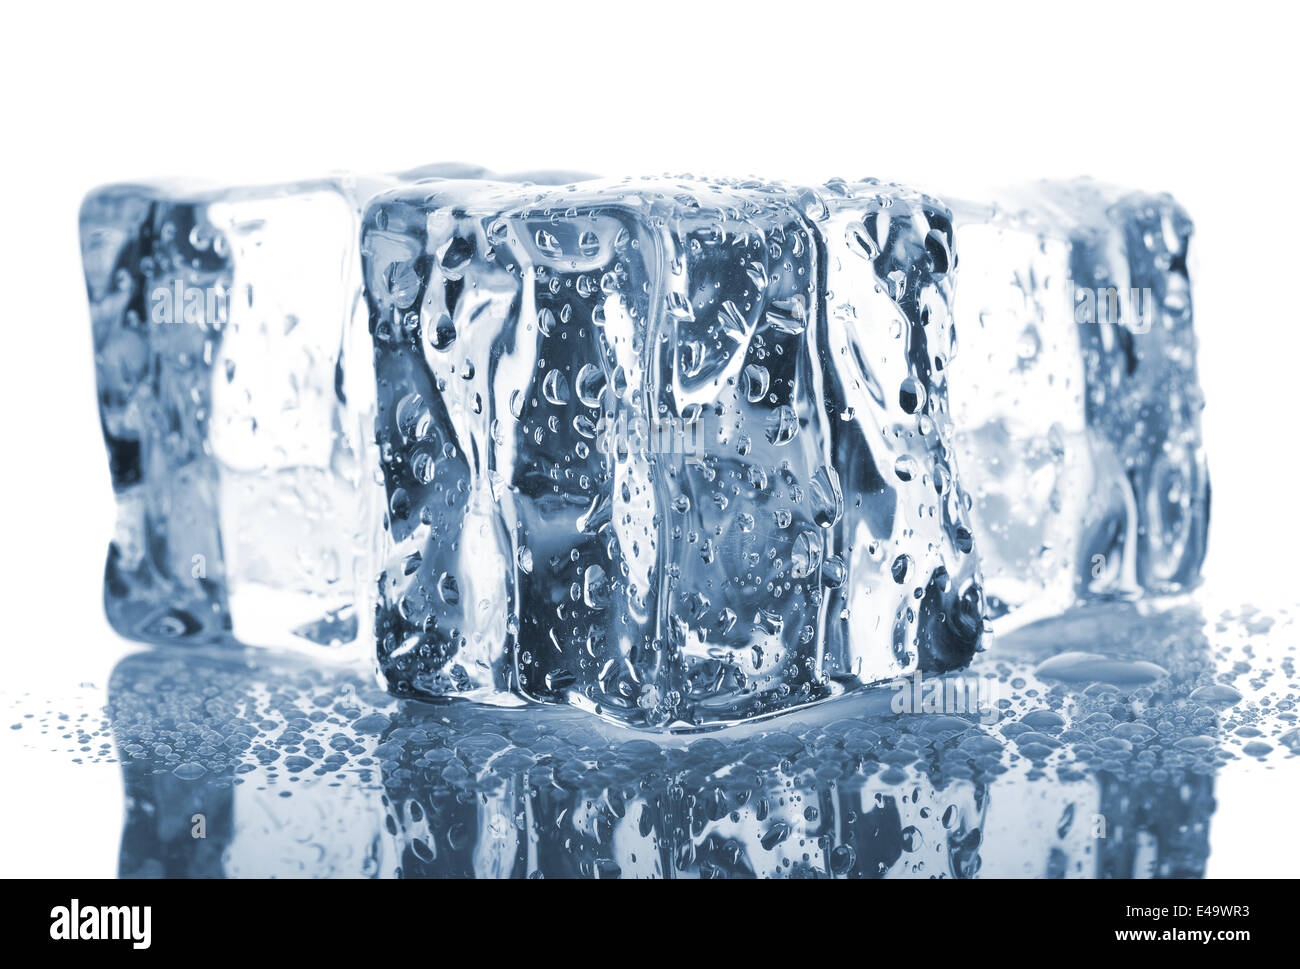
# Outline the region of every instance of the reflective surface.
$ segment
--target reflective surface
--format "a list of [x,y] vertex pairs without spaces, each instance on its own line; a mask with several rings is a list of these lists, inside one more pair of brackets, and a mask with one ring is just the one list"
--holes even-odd
[[772,721],[691,737],[649,738],[561,707],[506,710],[394,700],[356,674],[307,668],[263,654],[252,657],[158,650],[129,654],[113,668],[104,712],[41,711],[38,697],[19,698],[7,741],[79,759],[85,773],[120,762],[126,798],[117,870],[122,876],[177,875],[579,877],[740,877],[1201,876],[1217,843],[1235,832],[1215,830],[1221,774],[1231,772],[1234,786],[1263,779],[1280,800],[1300,750],[1293,628],[1287,612],[1210,608],[1188,599],[1157,605],[1109,604],[1005,636],[966,673],[900,682]]

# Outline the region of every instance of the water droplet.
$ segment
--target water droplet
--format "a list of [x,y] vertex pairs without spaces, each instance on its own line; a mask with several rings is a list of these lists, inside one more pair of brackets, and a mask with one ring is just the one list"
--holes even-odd
[[580,402],[587,407],[598,407],[604,392],[606,382],[602,368],[592,364],[586,364],[580,370],[576,378],[575,387]]
[[788,444],[795,436],[799,429],[799,420],[793,408],[788,405],[783,405],[771,413],[767,420],[766,436],[768,441],[774,445],[779,446]]
[[912,562],[910,557],[905,553],[897,556],[894,560],[891,566],[891,573],[895,582],[901,585],[906,584],[912,567]]
[[814,472],[810,480],[809,499],[814,522],[823,528],[830,528],[839,522],[843,514],[844,501],[838,473],[831,467],[823,465]]
[[404,396],[399,402],[395,410],[396,421],[399,432],[406,441],[421,440],[428,436],[432,425],[432,415],[425,403],[423,397],[416,391]]
[[770,382],[770,374],[766,367],[756,364],[746,366],[743,372],[743,380],[747,400],[752,403],[756,403],[762,400],[768,393]]
[[557,369],[551,369],[543,380],[543,394],[548,401],[555,405],[564,405],[569,399],[569,390],[567,381],[562,373]]
[[410,460],[412,475],[417,482],[423,485],[427,485],[433,481],[436,469],[436,465],[434,457],[428,450],[421,448],[414,451]]
[[441,598],[447,605],[454,605],[458,604],[460,597],[460,593],[457,581],[454,576],[449,573],[444,572],[440,577],[438,583],[438,591]]
[[552,235],[544,229],[540,228],[536,230],[534,238],[538,248],[544,254],[551,257],[557,257],[561,255],[562,251],[559,243],[555,236]]
[[431,343],[436,350],[445,351],[455,342],[457,335],[455,324],[449,316],[441,314],[435,323],[432,329]]
[[822,541],[821,536],[814,532],[806,531],[800,533],[794,541],[791,554],[792,576],[796,578],[805,578],[815,573],[821,564]]
[[555,315],[551,309],[543,307],[537,314],[538,327],[543,336],[550,337],[556,326],[556,320]]
[[602,609],[609,605],[609,591],[606,573],[600,565],[591,565],[585,570],[583,584],[583,600],[588,607],[594,609]]
[[899,390],[899,404],[907,414],[918,414],[924,407],[926,399],[926,392],[921,382],[910,375],[901,382]]
[[1198,703],[1216,706],[1228,706],[1238,703],[1242,698],[1242,694],[1234,688],[1226,684],[1216,683],[1197,688],[1189,694],[1189,699]]
[[440,269],[445,277],[453,280],[463,278],[463,267],[471,260],[474,250],[472,241],[462,237],[455,237],[445,245],[439,263]]
[[850,844],[840,844],[831,850],[830,861],[832,873],[836,875],[846,875],[853,869],[856,859],[855,849]]
[[1088,683],[1103,682],[1120,686],[1133,685],[1154,682],[1168,675],[1166,670],[1152,662],[1118,660],[1102,655],[1076,651],[1066,651],[1046,659],[1036,667],[1035,673],[1038,677],[1056,679],[1065,682],[1079,682]]

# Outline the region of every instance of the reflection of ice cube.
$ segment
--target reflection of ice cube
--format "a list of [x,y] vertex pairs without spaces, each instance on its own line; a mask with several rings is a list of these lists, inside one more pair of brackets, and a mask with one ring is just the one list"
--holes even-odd
[[1208,508],[1208,481],[1201,449],[1199,420],[1202,398],[1197,384],[1187,261],[1191,222],[1170,198],[1128,194],[1080,182],[1042,185],[996,206],[957,205],[956,242],[960,262],[953,309],[962,351],[948,376],[959,468],[974,501],[974,529],[993,613],[1016,625],[1063,611],[1081,596],[1183,587],[1195,580],[1203,556]]
[[1200,774],[1180,776],[1173,780],[1133,779],[1103,771],[1052,784],[1031,784],[1013,775],[992,785],[983,833],[981,874],[987,877],[1020,878],[1168,878],[1203,877],[1209,850],[1209,822],[1214,806],[1212,777]]
[[[464,710],[433,713],[416,705],[392,725],[382,746],[389,830],[402,877],[766,878],[771,877],[967,877],[977,874],[985,785],[962,778],[940,779],[935,764],[923,761],[885,772],[861,746],[871,721],[839,721],[825,732],[816,728],[803,735],[774,731],[731,740],[695,739],[685,748],[667,748],[645,741],[618,742],[588,724],[554,716],[541,721],[525,713],[485,715]],[[911,725],[921,731],[927,718],[912,718]],[[860,756],[866,772],[854,770]]]
[[567,702],[637,726],[696,726],[739,720],[802,704],[922,666],[943,669],[966,662],[978,644],[982,606],[963,503],[944,435],[951,224],[943,206],[890,185],[831,183],[819,192],[759,184],[685,180],[588,183],[548,192],[477,180],[391,193],[369,207],[361,244],[376,354],[380,440],[389,508],[378,630],[380,666],[397,693],[501,700],[514,691],[537,700]]
[[386,855],[392,843],[382,835],[383,810],[379,790],[367,781],[373,737],[351,727],[365,702],[352,677],[335,679],[290,665],[256,667],[222,656],[188,653],[181,659],[164,651],[148,651],[127,657],[115,667],[109,686],[109,713],[124,775],[126,810],[119,864],[119,876],[374,877],[393,873],[396,861]]
[[1097,877],[1099,833],[1105,835],[1096,818],[1102,818],[1097,781],[1091,776],[1049,784],[1028,784],[1018,777],[1010,778],[992,789],[981,840],[982,876],[998,878]]
[[338,877],[389,877],[396,863],[388,854],[389,844],[381,829],[382,815],[378,797],[342,785],[328,777],[308,777],[293,786],[292,797],[282,797],[280,790],[268,789],[256,770],[242,777],[243,783],[233,790],[233,830],[222,860],[223,876],[233,878]]
[[[1001,721],[939,713],[896,714],[893,690],[870,691],[769,724],[743,726],[709,736],[645,738],[572,710],[495,710],[467,704],[400,703],[351,676],[261,654],[145,651],[119,662],[110,680],[108,717],[128,796],[120,875],[278,875],[544,877],[764,877],[1183,876],[1204,874],[1216,767],[1228,756],[1226,707],[1206,696],[1206,688],[1225,688],[1199,612],[1144,603],[1105,604],[1004,637],[991,676],[1013,686]],[[1091,681],[1082,647],[1103,651],[1090,668],[1124,684],[1123,688]]]

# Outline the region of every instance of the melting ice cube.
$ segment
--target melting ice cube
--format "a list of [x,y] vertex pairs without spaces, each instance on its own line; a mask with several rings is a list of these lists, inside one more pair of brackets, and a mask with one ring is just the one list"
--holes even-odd
[[964,501],[945,437],[952,232],[944,206],[893,185],[834,182],[815,192],[769,184],[670,179],[603,182],[540,190],[468,180],[388,194],[370,206],[363,230],[366,293],[375,340],[380,442],[388,502],[377,630],[381,671],[401,695],[563,701],[636,726],[698,727],[761,716],[913,670],[963,665],[979,644],[982,604]]
[[[398,185],[480,175],[483,169],[439,164],[392,177],[341,177],[269,187],[214,189],[176,182],[103,187],[86,198],[81,215],[82,250],[92,317],[100,411],[118,503],[118,525],[106,569],[105,600],[111,624],[126,636],[150,641],[227,642],[302,648],[317,653],[369,655],[383,494],[374,439],[375,384],[358,252],[360,211],[370,196]],[[568,181],[572,176],[540,173],[529,179]]]
[[992,616],[1007,616],[1000,630],[1059,613],[1086,596],[1177,590],[1195,581],[1205,549],[1209,488],[1200,435],[1201,395],[1197,381],[1187,258],[1192,222],[1169,197],[1122,192],[1084,181],[1040,184],[993,205],[954,204],[958,259],[954,314],[961,352],[948,378],[960,475],[975,502],[972,515]]
[[1013,626],[1066,610],[1082,597],[1181,589],[1196,579],[1209,511],[1186,260],[1191,223],[1171,200],[1074,183],[1042,186],[995,206],[946,205],[896,185],[834,180],[815,190],[772,183],[669,178],[596,181],[568,175],[494,176],[447,165],[387,179],[338,178],[263,189],[201,190],[175,184],[113,187],[91,194],[82,210],[83,251],[93,316],[101,412],[120,512],[104,585],[110,620],[122,633],[147,640],[230,641],[377,655],[381,678],[399,695],[566,703],[636,727],[694,729],[762,717],[912,671],[960,668],[980,646],[986,611]]

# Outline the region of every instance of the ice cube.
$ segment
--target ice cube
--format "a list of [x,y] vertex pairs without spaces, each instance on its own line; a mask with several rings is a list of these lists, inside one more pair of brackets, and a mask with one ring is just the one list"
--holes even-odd
[[982,600],[964,502],[945,436],[952,236],[945,207],[894,185],[833,182],[818,190],[680,178],[592,182],[541,190],[479,179],[390,192],[370,205],[363,228],[362,250],[378,380],[378,432],[388,503],[376,633],[381,672],[392,690],[410,696],[565,702],[634,726],[696,728],[762,716],[914,670],[962,666],[980,642]]
[[1171,198],[1115,190],[1082,181],[1039,184],[992,205],[954,203],[958,267],[953,310],[961,351],[948,379],[958,467],[974,503],[972,518],[991,611],[1000,630],[1061,613],[1082,597],[1182,589],[1195,581],[1205,549],[1209,488],[1200,435],[1201,394],[1197,383],[1187,258],[1192,224]]
[[[118,504],[118,525],[106,568],[105,600],[111,624],[125,636],[152,641],[223,642],[302,648],[319,655],[371,654],[377,542],[384,503],[374,439],[374,379],[358,252],[360,209],[373,194],[403,184],[482,176],[482,168],[449,163],[381,177],[344,176],[269,187],[215,189],[178,182],[104,187],[88,195],[81,213],[82,250],[92,315],[100,411]],[[569,181],[570,174],[539,173],[508,180]]]
[[81,213],[82,246],[93,324],[100,410],[120,515],[106,570],[105,597],[110,623],[126,636],[154,641],[241,642],[273,646],[346,648],[370,639],[370,610],[357,607],[373,578],[374,542],[383,508],[371,427],[374,395],[356,241],[359,211],[367,196],[397,181],[339,178],[266,188],[214,190],[171,183],[106,187],[88,196]]

